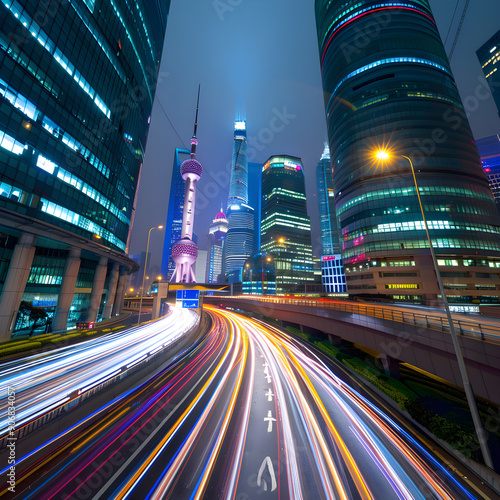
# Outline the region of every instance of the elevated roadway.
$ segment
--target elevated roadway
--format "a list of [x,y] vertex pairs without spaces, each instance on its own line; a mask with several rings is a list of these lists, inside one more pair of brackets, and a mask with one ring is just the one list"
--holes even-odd
[[[205,302],[228,308],[238,309],[277,319],[283,322],[298,325],[306,331],[325,334],[334,345],[343,339],[356,343],[379,352],[383,362],[389,371],[397,371],[400,362],[408,363],[457,385],[462,386],[460,375],[446,317],[443,311],[438,310],[381,305],[319,299],[307,299],[239,296],[235,297],[206,297]],[[500,404],[500,323],[497,318],[453,314],[454,322],[472,386],[476,395]]]

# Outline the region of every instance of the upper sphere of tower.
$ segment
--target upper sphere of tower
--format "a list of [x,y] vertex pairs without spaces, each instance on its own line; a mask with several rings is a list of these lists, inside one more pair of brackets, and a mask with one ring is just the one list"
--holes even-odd
[[226,217],[224,213],[223,212],[219,212],[215,217],[215,220],[226,219]]
[[185,181],[189,174],[194,174],[200,178],[203,173],[203,168],[201,164],[197,160],[193,159],[188,159],[183,162],[180,168],[180,174]]

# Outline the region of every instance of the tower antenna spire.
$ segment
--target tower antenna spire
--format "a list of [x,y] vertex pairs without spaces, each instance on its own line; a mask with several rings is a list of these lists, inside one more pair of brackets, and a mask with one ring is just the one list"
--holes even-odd
[[197,127],[199,103],[200,93],[201,84],[199,84],[197,100],[196,112],[195,119],[193,136],[191,140],[191,158],[195,158],[196,154],[196,148],[198,141],[196,136],[197,132]]

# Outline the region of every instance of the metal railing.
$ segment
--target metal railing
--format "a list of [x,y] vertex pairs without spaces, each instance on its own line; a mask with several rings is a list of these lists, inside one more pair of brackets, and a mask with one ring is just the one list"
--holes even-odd
[[[287,305],[296,305],[335,310],[343,312],[414,325],[449,333],[450,329],[448,321],[443,312],[443,316],[407,311],[398,311],[388,307],[380,306],[358,304],[310,299],[294,299],[262,297],[236,296],[224,298],[260,302],[266,302]],[[491,324],[454,318],[453,323],[456,330],[460,335],[483,340],[495,340],[500,341],[500,324]]]

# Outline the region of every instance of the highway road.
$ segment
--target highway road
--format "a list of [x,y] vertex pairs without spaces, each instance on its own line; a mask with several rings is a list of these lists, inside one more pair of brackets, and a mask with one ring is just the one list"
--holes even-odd
[[322,356],[283,331],[237,314],[206,307],[212,319],[212,329],[190,352],[141,386],[100,409],[91,426],[78,425],[49,440],[28,458],[21,457],[16,470],[16,496],[25,499],[103,499],[277,499],[475,499],[477,492],[471,493],[471,484],[455,476],[405,428],[386,415],[366,397],[352,388],[344,374]]
[[[30,421],[65,403],[120,373],[125,369],[132,366],[150,354],[165,348],[196,324],[198,316],[191,311],[175,308],[160,321],[145,324],[72,345],[68,345],[46,353],[32,355],[2,364],[0,371],[0,387],[4,387],[15,393],[16,411],[16,425],[18,429]],[[0,395],[0,439],[6,435],[8,427],[7,403],[8,391],[1,390]]]

